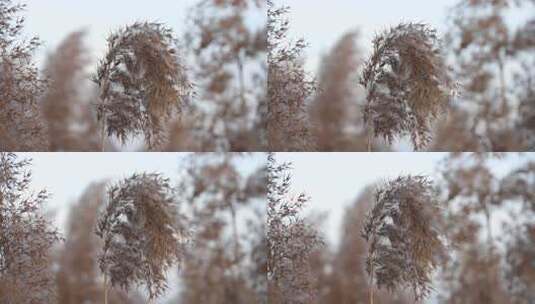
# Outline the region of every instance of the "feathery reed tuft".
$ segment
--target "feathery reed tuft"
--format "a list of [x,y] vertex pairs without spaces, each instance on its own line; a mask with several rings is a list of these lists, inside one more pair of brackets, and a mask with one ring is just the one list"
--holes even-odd
[[430,180],[423,176],[407,176],[397,178],[388,182],[377,190],[375,194],[375,205],[367,215],[363,228],[362,236],[369,243],[368,256],[366,262],[366,269],[371,278],[372,284],[374,279],[379,289],[385,287],[392,292],[402,286],[407,286],[412,289],[415,299],[419,301],[428,296],[431,290],[431,278],[432,272],[437,266],[440,258],[446,254],[445,238],[442,227],[442,216],[436,192]]
[[508,285],[509,291],[516,303],[531,303],[535,298],[535,266],[533,262],[535,258],[535,225],[532,224],[519,227],[511,232],[512,236],[509,242],[505,256],[505,263],[506,265],[504,273],[505,278]]
[[268,91],[268,104],[266,116],[268,144],[271,151],[310,151],[315,150],[315,145],[306,108],[306,100],[314,94],[317,88],[315,80],[310,77],[304,67],[303,52],[307,45],[303,39],[299,39],[295,43],[288,40],[289,22],[285,16],[290,12],[287,7],[276,7],[272,1],[268,1],[267,41],[268,57]]
[[316,302],[317,296],[317,283],[312,271],[312,259],[314,252],[325,245],[323,239],[315,228],[301,214],[310,199],[303,193],[294,196],[290,194],[292,178],[290,174],[291,164],[287,163],[278,164],[275,159],[274,153],[268,154],[267,177],[267,250],[268,260],[267,265],[268,293],[271,303],[303,304]]
[[35,193],[31,190],[32,174],[30,169],[31,161],[26,159],[19,160],[16,154],[1,152],[0,157],[0,303],[55,303],[56,297],[54,281],[53,265],[51,255],[54,246],[61,240],[61,236],[44,214],[44,206],[49,198],[49,194],[45,189]]
[[172,30],[159,23],[152,23],[144,22],[131,25],[117,31],[108,38],[108,51],[104,59],[100,61],[94,81],[100,88],[100,102],[97,107],[98,119],[102,122],[108,136],[116,136],[123,144],[129,136],[143,134],[146,143],[151,149],[160,145],[164,141],[165,126],[173,115],[180,112],[183,104],[188,100],[192,85],[190,83],[178,52],[177,41],[174,37]]
[[169,268],[183,260],[188,234],[185,219],[179,215],[169,180],[156,173],[145,174],[136,174],[111,187],[108,191],[108,205],[98,221],[96,233],[104,242],[103,250],[99,258],[99,265],[102,272],[109,276],[112,286],[118,285],[124,289],[128,289],[131,284],[145,284],[151,300],[161,295],[167,288],[165,273]]
[[364,109],[364,120],[372,128],[374,136],[384,138],[390,145],[396,136],[410,135],[413,146],[418,150],[426,146],[431,140],[431,125],[446,109],[454,95],[454,85],[440,48],[440,41],[435,30],[424,24],[416,23],[409,23],[396,26],[376,36],[373,42],[374,50],[372,56],[365,64],[360,83],[367,89],[367,103]]
[[33,61],[33,54],[42,43],[36,36],[28,40],[24,38],[24,31],[25,17],[19,15],[25,10],[26,6],[22,4],[16,4],[11,0],[0,0],[0,151],[38,151],[47,150],[48,145],[45,125],[39,109],[39,98],[47,86],[47,81],[40,77],[38,69]]

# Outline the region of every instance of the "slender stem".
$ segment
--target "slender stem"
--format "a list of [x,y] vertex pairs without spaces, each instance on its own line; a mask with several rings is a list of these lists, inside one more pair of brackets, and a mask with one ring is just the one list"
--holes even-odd
[[487,243],[489,247],[489,253],[491,253],[490,250],[492,249],[494,240],[493,239],[491,227],[491,216],[490,203],[487,202],[484,206],[484,211],[486,220],[487,236]]
[[107,272],[104,272],[104,304],[107,304],[108,303],[107,284]]
[[[237,59],[238,75],[239,86],[240,104],[240,109],[241,113],[245,113],[246,111],[246,105],[245,90],[244,69],[244,65],[243,60],[241,55],[241,51],[239,51],[236,58]],[[247,128],[245,119],[241,121],[241,125],[242,124],[244,128]]]
[[374,298],[373,281],[373,277],[374,271],[373,262],[371,266],[370,277],[370,304],[373,304],[374,302]]
[[234,243],[234,265],[236,268],[237,261],[238,263],[239,249],[239,243],[238,232],[236,215],[236,211],[234,207],[233,203],[230,203],[230,208],[232,220],[232,224]]
[[241,106],[241,110],[244,111],[246,106],[245,93],[245,86],[244,75],[242,58],[240,53],[238,53],[237,58],[238,73],[239,87]]
[[233,208],[232,213],[233,228],[234,240],[234,250],[235,260],[237,261],[239,253],[239,242],[237,226],[237,223],[235,211]]
[[[488,263],[486,269],[487,273],[486,277],[487,281],[487,285],[488,283],[490,287],[492,283],[491,280],[492,280],[490,274],[493,273],[494,269],[492,269],[492,271],[490,267],[494,268],[494,264],[492,263],[493,257],[494,248],[492,232],[491,227],[491,212],[489,209],[490,207],[488,202],[484,209],[486,219],[487,237],[488,254],[487,259]],[[493,301],[489,302],[493,304]]]
[[502,105],[502,113],[506,112],[507,105],[506,90],[506,85],[504,67],[504,61],[501,55],[501,53],[498,59],[499,70],[500,82],[500,94]]
[[368,131],[367,142],[367,150],[368,152],[372,152],[371,137],[371,132]]
[[367,152],[372,152],[372,137],[373,133],[372,131],[371,122],[369,121],[365,123],[366,128],[367,140]]
[[105,126],[104,121],[102,121],[101,130],[101,152],[104,152],[105,150],[105,146],[104,148],[105,142]]

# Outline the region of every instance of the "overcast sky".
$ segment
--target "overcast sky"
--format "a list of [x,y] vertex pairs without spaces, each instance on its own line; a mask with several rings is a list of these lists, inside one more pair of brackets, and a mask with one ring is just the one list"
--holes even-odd
[[[116,182],[135,173],[146,172],[158,172],[171,179],[172,183],[177,183],[180,169],[186,160],[185,156],[191,153],[102,153],[17,153],[18,159],[32,159],[31,167],[32,175],[31,191],[37,192],[42,189],[46,189],[52,195],[44,208],[55,213],[55,224],[63,233],[65,221],[69,211],[69,206],[77,200],[91,183],[101,181]],[[266,153],[256,153],[242,158],[237,161],[239,171],[246,175],[266,163]],[[165,303],[177,294],[179,284],[171,283],[170,288],[166,293],[157,303]],[[177,281],[177,275],[175,271],[168,272],[170,282]],[[246,231],[245,222],[239,222],[240,231]],[[138,291],[144,292],[142,288]]]
[[[424,22],[436,28],[441,35],[445,33],[447,22],[447,18],[451,8],[461,1],[457,0],[407,0],[403,1],[381,0],[306,0],[274,0],[274,4],[289,6],[291,10],[289,15],[290,23],[290,36],[294,38],[304,38],[310,44],[306,51],[307,57],[307,69],[311,72],[316,72],[322,54],[326,53],[341,36],[348,31],[359,28],[361,35],[360,44],[367,54],[371,49],[371,42],[376,33],[402,22]],[[515,11],[508,20],[514,25],[522,23],[526,16],[530,16],[533,6],[528,5],[523,9]]]
[[[31,168],[33,175],[32,190],[37,191],[45,188],[53,195],[45,208],[57,211],[56,225],[61,228],[67,215],[68,215],[69,205],[75,202],[92,182],[107,180],[113,182],[128,177],[134,173],[147,172],[159,172],[177,183],[181,162],[188,153],[132,153],[122,152],[120,153],[16,153],[21,158],[29,158],[33,160]],[[265,163],[265,154],[258,153],[238,161],[241,171],[247,173]]]
[[[359,194],[365,187],[378,181],[382,181],[402,175],[415,174],[427,175],[432,178],[436,177],[435,173],[440,161],[446,157],[448,153],[390,153],[276,153],[276,159],[281,162],[289,161],[293,163],[293,182],[292,186],[294,193],[304,192],[311,198],[305,214],[326,213],[327,217],[322,230],[325,234],[329,243],[336,246],[339,240],[343,214],[346,207],[353,203]],[[515,168],[528,158],[535,159],[535,152],[521,155],[512,152],[504,161],[495,161],[491,162],[494,172],[500,177],[511,168]]]
[[[87,43],[90,48],[93,59],[100,57],[104,53],[106,46],[106,37],[118,28],[139,21],[156,21],[165,23],[172,28],[179,37],[185,32],[186,21],[190,8],[197,4],[201,0],[115,0],[111,1],[101,0],[86,1],[52,0],[19,0],[19,2],[27,4],[25,31],[27,35],[38,35],[44,43],[44,47],[36,54],[39,64],[42,64],[45,54],[55,48],[68,34],[81,29],[88,29],[88,36]],[[250,24],[264,24],[266,19],[265,12],[254,12],[247,19]]]
[[177,1],[167,0],[150,1],[138,0],[122,0],[106,1],[102,0],[86,1],[51,0],[46,1],[38,0],[27,0],[19,2],[27,4],[26,19],[26,31],[28,35],[37,35],[44,43],[44,47],[36,54],[40,65],[46,53],[53,50],[68,34],[81,29],[88,30],[87,43],[90,48],[93,59],[102,54],[106,46],[106,38],[110,32],[122,26],[138,21],[156,21],[165,22],[177,32],[182,32],[187,10],[196,0],[181,0]]
[[296,38],[304,38],[310,44],[306,51],[308,56],[307,67],[311,72],[315,72],[321,55],[327,52],[336,41],[346,32],[358,28],[363,36],[360,41],[362,46],[368,49],[376,32],[404,21],[425,22],[440,30],[444,28],[447,10],[459,1],[453,0],[409,0],[405,1],[377,0],[372,1],[362,0],[326,0],[275,0],[276,4],[289,6],[291,10],[289,15],[290,23],[290,36]]
[[[293,163],[293,179],[292,188],[293,194],[303,192],[312,198],[303,214],[310,215],[323,214],[327,216],[320,229],[331,249],[335,249],[339,240],[343,215],[347,207],[354,202],[357,197],[366,186],[378,181],[382,181],[402,175],[411,174],[424,174],[436,179],[436,170],[442,160],[446,157],[448,153],[276,153],[276,161],[283,162],[288,161]],[[516,168],[529,159],[535,160],[535,153],[509,153],[504,160],[490,162],[490,166],[499,179],[512,168]],[[501,229],[501,225],[497,224],[500,220],[507,220],[506,212],[495,212],[492,226],[493,234]],[[426,303],[438,303],[435,292]],[[361,232],[355,230],[356,235]]]

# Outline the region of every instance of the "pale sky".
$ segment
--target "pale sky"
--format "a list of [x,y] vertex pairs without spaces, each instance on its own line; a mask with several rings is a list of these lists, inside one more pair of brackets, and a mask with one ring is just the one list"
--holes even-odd
[[[29,36],[38,35],[44,43],[44,47],[40,49],[36,55],[39,64],[42,64],[44,57],[48,51],[52,51],[68,34],[81,29],[88,29],[87,43],[91,50],[93,61],[104,53],[106,46],[106,37],[113,31],[123,26],[139,21],[152,21],[163,22],[172,28],[180,38],[186,29],[186,20],[189,13],[189,9],[201,1],[197,0],[155,0],[151,1],[141,0],[115,0],[111,1],[101,0],[86,1],[52,0],[19,0],[18,2],[27,4],[25,33]],[[266,19],[265,13],[253,12],[248,18],[251,25],[264,24]]]
[[170,178],[177,178],[179,159],[184,157],[184,153],[16,153],[21,158],[28,158],[32,159],[31,169],[33,177],[32,184],[32,190],[37,191],[45,188],[52,194],[45,208],[56,212],[56,225],[61,228],[68,213],[70,204],[75,203],[91,183],[106,180],[114,182],[127,177],[134,173],[147,172],[159,172]]
[[[409,0],[402,1],[382,0],[306,0],[273,0],[276,5],[290,6],[290,37],[297,38],[303,38],[310,44],[306,50],[307,60],[306,65],[308,72],[316,73],[322,55],[329,51],[336,41],[346,32],[355,29],[359,29],[361,34],[360,45],[368,56],[371,49],[372,40],[376,33],[402,22],[424,22],[437,29],[442,36],[447,28],[447,17],[450,13],[450,9],[460,2],[459,0]],[[515,11],[508,19],[513,26],[520,24],[525,20],[527,16],[532,16],[533,7],[528,4],[522,9]]]
[[[87,68],[88,76],[95,72],[97,61],[104,56],[107,46],[106,40],[109,34],[124,26],[140,21],[151,21],[163,23],[172,28],[183,47],[187,47],[184,43],[182,38],[188,29],[190,22],[191,9],[203,0],[118,0],[108,1],[104,0],[82,1],[56,0],[14,0],[14,3],[23,3],[27,5],[25,12],[20,15],[25,17],[24,38],[38,36],[43,45],[37,49],[34,55],[38,67],[43,68],[47,55],[53,52],[58,46],[69,34],[79,30],[85,30],[87,34],[84,42],[88,49],[90,62]],[[259,9],[250,9],[245,15],[245,20],[248,26],[255,28],[265,25],[267,18],[266,12]],[[136,151],[141,149],[142,142],[138,136],[122,147],[119,143],[117,146],[124,151]]]
[[38,35],[45,45],[36,54],[40,65],[47,53],[55,48],[68,34],[81,29],[88,29],[87,43],[90,48],[93,59],[97,58],[105,51],[107,35],[120,27],[138,21],[156,21],[165,22],[177,32],[182,32],[187,9],[197,0],[182,0],[178,1],[164,0],[153,1],[133,0],[128,1],[124,0],[104,1],[105,0],[83,1],[53,0],[49,1],[35,0],[27,0],[19,2],[27,4],[25,32],[29,35]]
[[[158,172],[171,179],[172,183],[177,183],[180,169],[186,160],[186,156],[191,153],[106,153],[99,152],[95,153],[16,153],[19,159],[32,159],[31,168],[32,176],[31,191],[35,192],[45,189],[52,195],[47,202],[45,209],[53,212],[55,224],[63,234],[64,226],[71,204],[75,203],[91,183],[103,181],[114,183],[135,173],[148,172]],[[237,161],[238,169],[245,175],[250,173],[266,163],[266,153],[256,153],[242,158]],[[170,287],[164,296],[157,301],[157,303],[165,303],[176,295],[180,285],[177,281],[177,274],[174,268],[168,272]],[[241,214],[243,221],[239,223],[239,230],[243,233],[248,230],[244,222],[247,215]],[[140,292],[145,292],[141,287]]]
[[[319,228],[330,249],[336,249],[339,243],[342,221],[346,207],[350,206],[365,187],[377,181],[382,181],[402,175],[413,174],[425,174],[436,180],[436,170],[439,164],[448,154],[444,153],[385,153],[276,153],[277,162],[293,162],[292,179],[292,194],[303,192],[312,197],[303,213],[306,217],[321,214],[326,215],[323,226]],[[535,153],[509,153],[505,159],[497,161],[493,160],[488,163],[499,179],[512,168],[517,168],[528,160],[535,160]],[[500,220],[510,220],[503,217],[505,212],[494,212],[492,226],[493,234],[501,229]],[[426,303],[438,303],[434,292]],[[355,231],[357,235],[361,231]],[[437,284],[435,288],[441,288]]]
[[[326,213],[327,217],[321,230],[325,233],[328,243],[337,246],[339,240],[343,216],[347,206],[350,206],[365,187],[376,182],[390,179],[403,175],[427,175],[436,180],[436,170],[439,164],[448,154],[444,153],[386,153],[276,153],[276,159],[280,162],[293,162],[293,182],[292,187],[294,193],[305,192],[311,199],[305,211],[306,215],[321,213]],[[535,153],[512,153],[503,161],[494,161],[490,163],[496,175],[500,177],[511,168],[515,168],[529,158],[535,160]]]
[[290,36],[294,38],[303,38],[310,44],[305,53],[309,56],[307,66],[310,72],[315,72],[322,54],[326,53],[343,34],[353,29],[359,29],[361,33],[360,45],[368,51],[375,33],[401,22],[424,22],[436,27],[440,32],[446,23],[446,15],[449,8],[456,4],[458,0],[408,0],[404,1],[378,0],[371,1],[365,0],[326,0],[276,0],[274,4],[290,6]]
[[276,153],[276,159],[281,162],[288,161],[293,163],[293,191],[298,192],[304,192],[312,198],[307,208],[306,212],[326,212],[328,216],[324,224],[323,230],[330,243],[337,244],[342,217],[346,207],[353,203],[360,192],[367,186],[375,182],[391,177],[395,177],[402,174],[432,174],[436,163],[447,155],[442,153]]
[[[362,49],[364,58],[368,57],[372,49],[372,41],[377,33],[403,22],[423,22],[435,28],[441,37],[446,33],[450,11],[461,0],[406,0],[402,1],[378,0],[273,0],[276,7],[285,6],[289,7],[290,11],[287,17],[289,21],[289,38],[293,41],[300,38],[304,38],[308,45],[304,52],[306,70],[312,75],[317,76],[322,56],[330,51],[334,44],[346,33],[357,28],[360,33],[359,45]],[[523,8],[510,11],[506,17],[513,28],[525,22],[527,18],[533,16],[534,5],[526,4]],[[413,149],[407,136],[395,141],[393,146],[395,150],[409,152]]]
[[[32,159],[31,169],[33,177],[31,187],[34,192],[46,188],[52,195],[46,206],[47,210],[57,211],[56,224],[61,229],[69,210],[69,205],[75,202],[91,183],[105,180],[116,182],[135,173],[148,172],[158,172],[169,178],[176,184],[182,162],[188,153],[130,153],[126,152],[116,153],[98,153],[17,153],[19,158],[28,158]],[[244,158],[239,161],[239,169],[246,174],[265,163],[265,154],[258,153]]]

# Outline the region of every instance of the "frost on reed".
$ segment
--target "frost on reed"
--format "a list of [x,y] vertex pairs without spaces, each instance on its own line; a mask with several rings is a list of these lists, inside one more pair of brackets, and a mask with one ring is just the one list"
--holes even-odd
[[99,258],[99,265],[101,270],[110,280],[112,286],[118,286],[126,290],[133,284],[144,284],[149,294],[149,299],[153,300],[163,294],[167,287],[166,278],[166,271],[174,265],[180,263],[183,259],[188,234],[185,219],[177,212],[177,206],[169,180],[156,173],[133,175],[108,189],[108,204],[98,221],[96,233],[104,242],[104,246]]
[[0,139],[0,151],[31,151],[47,150],[47,145],[44,125],[39,114],[38,98],[46,88],[46,82],[39,77],[39,72],[33,61],[33,53],[41,44],[38,38],[34,37],[28,40],[24,40],[23,35],[25,18],[17,16],[25,9],[25,5],[13,4],[11,0],[0,0]]
[[23,304],[38,303],[54,303],[55,297],[54,276],[52,270],[51,249],[60,239],[60,235],[46,218],[43,212],[43,206],[49,198],[48,191],[42,190],[35,194],[30,190],[31,172],[27,169],[30,164],[30,160],[18,160],[16,154],[6,153],[0,153],[0,303],[19,303]]
[[535,303],[535,222],[532,220],[535,219],[535,162],[530,161],[519,168],[506,175],[501,182],[500,189],[500,199],[515,201],[520,204],[520,216],[516,216],[510,228],[506,226],[508,237],[506,241],[507,248],[505,254],[505,269],[504,273],[509,293],[514,301],[513,303]]
[[[526,75],[517,77],[517,81],[521,90],[519,98],[520,102],[519,109],[519,115],[520,121],[518,127],[523,140],[526,151],[535,151],[535,73],[531,67],[535,64],[535,60],[532,60],[531,64],[523,64],[522,67],[527,71]],[[533,24],[534,39],[535,41],[535,21],[534,19]]]
[[289,23],[286,17],[289,11],[288,7],[277,8],[272,1],[268,1],[267,43],[268,55],[268,97],[267,126],[268,144],[271,151],[310,151],[315,149],[315,144],[310,128],[310,124],[306,108],[306,101],[316,90],[316,82],[306,72],[304,66],[303,53],[307,43],[301,38],[295,42],[288,41]]
[[147,145],[152,149],[162,144],[166,124],[173,116],[181,111],[182,106],[189,97],[191,86],[177,48],[177,42],[173,35],[172,30],[159,23],[152,23],[144,22],[131,25],[117,31],[108,38],[108,50],[104,59],[100,61],[94,81],[100,88],[100,102],[97,107],[98,119],[103,125],[108,136],[116,136],[123,144],[127,141],[128,137],[143,134]]
[[505,276],[506,282],[508,283],[509,291],[516,303],[533,303],[535,300],[535,266],[533,262],[535,259],[535,225],[526,225],[514,231],[506,253],[505,259],[506,263]]
[[301,213],[310,199],[303,193],[292,197],[290,193],[291,183],[291,176],[289,172],[292,166],[288,163],[277,164],[273,154],[268,155],[268,169],[267,196],[268,200],[267,211],[267,244],[268,260],[267,264],[268,294],[271,303],[280,303],[297,304],[314,303],[317,299],[316,279],[312,270],[312,256],[317,249],[323,246],[323,240],[315,228],[302,218]]
[[377,190],[375,194],[375,204],[368,214],[363,227],[362,236],[369,243],[368,256],[366,262],[366,269],[372,282],[371,289],[375,283],[379,289],[386,287],[389,291],[393,291],[403,286],[409,287],[412,291],[416,300],[419,301],[427,297],[432,289],[431,282],[432,271],[437,268],[440,258],[446,254],[446,248],[445,239],[442,227],[442,213],[436,192],[431,182],[425,176],[405,176],[389,181]]
[[435,30],[424,24],[413,23],[399,25],[376,36],[373,42],[374,46],[373,54],[365,64],[360,83],[367,89],[367,103],[364,109],[364,119],[373,132],[373,136],[384,138],[390,145],[396,137],[409,135],[415,149],[423,149],[431,140],[431,130],[433,122],[445,111],[454,94],[454,85],[442,54],[440,41]]

